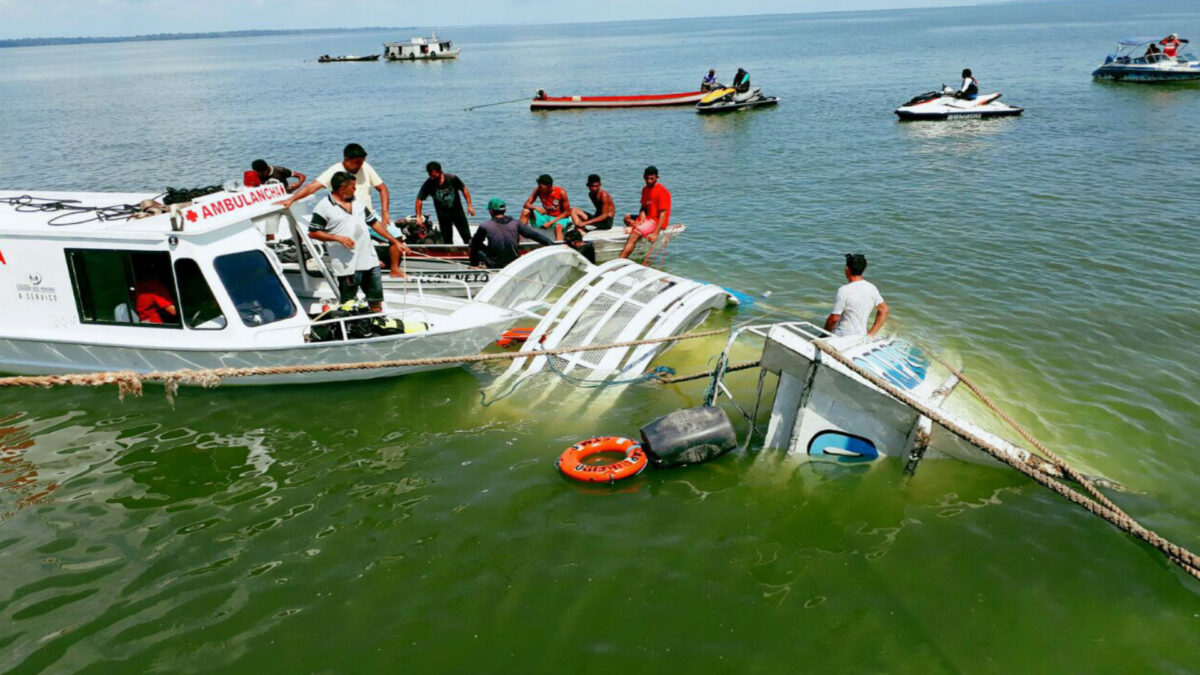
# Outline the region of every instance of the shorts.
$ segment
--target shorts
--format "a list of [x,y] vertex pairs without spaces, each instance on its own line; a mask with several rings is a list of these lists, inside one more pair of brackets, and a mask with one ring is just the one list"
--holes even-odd
[[[543,228],[543,229],[551,227],[550,223],[555,220],[559,216],[552,216],[535,211],[531,211],[532,215],[531,225],[538,228]],[[560,225],[565,225],[571,222],[569,218],[562,218],[559,222]]]
[[337,277],[339,296],[339,302],[344,303],[355,299],[360,288],[363,292],[368,303],[381,303],[383,299],[382,272],[380,268],[377,266],[371,269],[358,271],[351,275]]
[[643,236],[647,237],[653,234],[657,231],[658,227],[657,221],[654,219],[647,218],[638,223],[635,224],[636,231]]
[[[608,230],[613,227],[614,221],[612,217],[610,217],[597,223],[587,226],[587,230]],[[585,214],[584,219],[586,221],[596,218],[598,214]]]

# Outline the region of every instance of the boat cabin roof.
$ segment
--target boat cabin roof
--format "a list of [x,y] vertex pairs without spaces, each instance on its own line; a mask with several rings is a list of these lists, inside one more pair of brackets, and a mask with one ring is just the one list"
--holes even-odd
[[138,218],[131,217],[129,208],[145,200],[161,197],[161,193],[139,192],[115,193],[55,191],[0,191],[0,235],[18,235],[49,238],[75,238],[79,237],[160,240],[166,235],[187,236],[209,234],[282,209],[276,202],[287,197],[283,185],[272,183],[261,187],[217,192],[199,198],[170,212]]
[[[1117,43],[1121,47],[1137,47],[1154,43],[1160,43],[1166,36],[1158,37],[1131,37],[1123,38]],[[1180,38],[1180,43],[1189,43],[1189,40]]]

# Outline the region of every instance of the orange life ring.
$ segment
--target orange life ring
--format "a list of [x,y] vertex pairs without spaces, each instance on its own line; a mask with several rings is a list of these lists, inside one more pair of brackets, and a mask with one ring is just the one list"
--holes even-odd
[[[599,437],[582,441],[572,446],[563,452],[555,463],[556,468],[567,477],[584,482],[606,482],[611,483],[638,475],[644,470],[648,463],[648,458],[640,444],[628,438],[616,437]],[[605,464],[585,464],[584,460],[593,455],[608,452],[624,452],[624,458],[613,463]]]

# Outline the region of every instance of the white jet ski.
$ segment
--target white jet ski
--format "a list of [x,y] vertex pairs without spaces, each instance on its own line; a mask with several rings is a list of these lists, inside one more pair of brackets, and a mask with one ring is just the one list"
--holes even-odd
[[944,120],[960,117],[995,117],[1020,115],[1024,109],[1000,102],[1001,93],[980,94],[973,100],[955,97],[956,92],[952,87],[943,86],[943,90],[924,93],[914,97],[895,111],[901,120]]
[[778,97],[762,95],[761,88],[753,87],[740,92],[733,88],[719,85],[702,98],[696,105],[696,111],[700,114],[707,114],[731,111],[741,109],[776,105],[779,101]]

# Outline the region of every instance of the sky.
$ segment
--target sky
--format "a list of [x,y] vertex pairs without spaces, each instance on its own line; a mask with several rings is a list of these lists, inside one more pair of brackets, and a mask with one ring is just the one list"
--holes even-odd
[[376,26],[430,26],[435,28],[466,25],[534,24],[780,13],[909,8],[975,4],[970,0],[736,0],[479,0],[0,0],[0,39],[38,37],[119,36],[156,33],[199,32],[257,29],[285,29]]

